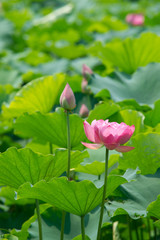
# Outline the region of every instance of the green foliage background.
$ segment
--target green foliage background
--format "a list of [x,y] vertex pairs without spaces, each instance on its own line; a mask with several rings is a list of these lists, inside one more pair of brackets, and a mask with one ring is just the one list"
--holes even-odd
[[[86,239],[96,240],[96,236],[102,191],[104,167],[104,148],[97,150],[85,150],[81,143],[86,140],[83,128],[83,119],[79,115],[80,106],[85,103],[90,111],[87,121],[91,123],[94,119],[107,119],[118,122],[124,122],[129,125],[135,124],[135,132],[128,145],[136,147],[133,151],[121,154],[114,151],[110,152],[109,162],[108,193],[107,191],[101,239],[141,240],[160,239],[160,214],[159,210],[160,200],[160,77],[160,0],[123,1],[117,0],[70,0],[66,1],[62,0],[1,0],[0,5],[0,153],[0,239],[22,240],[33,239],[38,239],[38,232],[37,217],[35,211],[35,198],[40,199],[40,209],[42,220],[44,240],[59,239],[61,225],[62,211],[67,210],[64,240],[81,239],[80,222],[79,216],[86,214],[85,219]],[[59,106],[59,97],[68,81],[76,97],[76,108],[70,116],[71,130],[71,165],[73,182],[66,182],[67,156],[67,131],[65,123],[66,117],[64,110]],[[143,26],[133,26],[126,23],[125,18],[128,13],[142,13],[145,19]],[[88,85],[85,93],[81,88],[83,64],[87,64],[93,71],[93,75],[87,75]]]

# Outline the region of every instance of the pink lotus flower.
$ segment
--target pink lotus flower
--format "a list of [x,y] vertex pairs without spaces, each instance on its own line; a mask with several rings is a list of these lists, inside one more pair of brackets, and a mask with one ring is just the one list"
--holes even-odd
[[112,150],[116,149],[115,150],[119,152],[126,152],[130,151],[134,149],[134,147],[126,146],[120,146],[123,144],[127,142],[131,137],[135,129],[135,125],[129,126],[124,123],[123,122],[119,124],[116,122],[110,122],[107,120],[95,120],[91,122],[91,126],[87,121],[84,121],[84,130],[87,137],[92,143],[88,143],[82,142],[82,144],[88,148],[93,149],[97,149],[104,145],[107,149]]
[[81,117],[87,117],[89,113],[89,110],[85,104],[82,104],[81,108],[80,109],[79,113]]
[[132,13],[134,14],[128,14],[126,17],[126,22],[131,24],[132,25],[136,26],[140,26],[144,24],[144,16],[141,14],[136,14]]
[[71,110],[75,108],[76,106],[76,102],[74,94],[69,84],[67,83],[60,97],[60,103],[61,107],[62,107],[66,110]]

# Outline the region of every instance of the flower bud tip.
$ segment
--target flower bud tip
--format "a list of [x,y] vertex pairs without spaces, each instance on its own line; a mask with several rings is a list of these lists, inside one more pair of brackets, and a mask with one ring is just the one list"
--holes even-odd
[[85,104],[82,104],[82,105],[79,112],[80,116],[84,118],[87,117],[88,117],[89,111],[89,110]]
[[61,107],[62,107],[66,110],[71,110],[75,108],[76,106],[76,102],[74,94],[69,84],[67,83],[60,97],[60,103]]

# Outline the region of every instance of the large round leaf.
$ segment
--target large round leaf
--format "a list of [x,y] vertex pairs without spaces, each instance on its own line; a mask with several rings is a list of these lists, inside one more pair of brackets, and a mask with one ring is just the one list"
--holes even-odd
[[116,121],[119,122],[124,122],[128,125],[130,126],[133,125],[135,126],[135,130],[133,135],[135,135],[143,131],[144,131],[144,115],[140,112],[129,109],[124,109],[126,110],[121,110],[117,116],[116,117]]
[[85,56],[86,54],[86,49],[84,45],[80,44],[76,45],[77,44],[71,44],[67,46],[58,46],[59,44],[61,45],[61,41],[57,42],[53,48],[54,54],[55,54],[59,57],[71,59],[71,60],[74,59]]
[[35,200],[33,199],[24,199],[16,200],[15,197],[15,189],[11,187],[7,186],[3,186],[5,187],[1,187],[0,192],[0,197],[3,202],[3,204],[7,205],[8,206],[15,205],[19,205],[34,204],[35,202]]
[[[62,212],[58,209],[54,208],[53,206],[49,208],[49,204],[42,204],[44,205],[40,205],[40,209],[42,222],[43,235],[43,239],[46,240],[54,238],[55,239],[60,239]],[[64,240],[70,240],[81,233],[81,224],[80,217],[72,214],[66,213],[65,222],[64,236]],[[35,213],[32,217],[23,224],[21,230],[17,230],[13,229],[11,233],[19,237],[19,240],[27,240],[28,231],[32,238],[37,240],[39,239],[38,232],[38,221],[34,222],[36,219],[36,215]],[[96,235],[98,226],[98,222],[97,220],[99,217],[100,212],[100,208],[96,208],[95,210],[87,214],[84,219],[85,225],[85,231],[88,236],[93,240],[96,240]],[[109,219],[107,211],[105,209],[104,214],[103,222],[109,221],[111,219]]]
[[145,124],[149,125],[150,126],[154,127],[158,124],[160,123],[160,116],[159,112],[160,106],[160,100],[157,100],[154,104],[154,109],[150,111],[147,112],[145,118]]
[[75,169],[77,172],[81,172],[95,175],[99,176],[100,175],[105,171],[105,162],[101,162],[95,161],[92,163],[91,163],[84,165],[77,165],[79,166]]
[[160,219],[160,196],[159,194],[157,198],[154,202],[150,203],[150,204],[147,209],[150,216],[154,217],[158,219]]
[[131,146],[135,147],[135,149],[129,152],[123,154],[123,157],[119,159],[120,164],[120,168],[124,169],[131,168],[136,169],[138,166],[142,173],[143,174],[154,174],[156,171],[160,166],[160,134],[156,133],[140,133],[131,139],[130,144]]
[[97,104],[93,110],[92,111],[91,110],[87,119],[87,120],[90,124],[93,120],[105,119],[104,120],[108,118],[119,111],[120,109],[120,107],[116,104],[110,101],[106,102],[105,102]]
[[[6,86],[0,85],[0,112],[1,110],[1,109],[3,102],[7,102],[9,100],[10,96],[11,92],[12,94],[13,88],[11,85],[7,84]],[[3,123],[5,122],[1,122],[1,125],[5,124]]]
[[[15,148],[10,148],[5,152],[0,155],[0,185],[7,185],[14,188],[18,188],[21,185],[27,182],[34,184],[39,181],[43,179],[47,181],[51,179],[56,176],[57,177],[67,170],[68,158],[68,154],[67,150],[57,150],[55,155],[44,155],[35,153],[30,149],[25,148],[18,150]],[[87,152],[81,152],[75,151],[71,153],[71,167],[73,168],[77,166],[83,159],[88,156]]]
[[139,38],[131,39],[133,38],[128,38],[123,41],[119,40],[108,43],[105,47],[101,46],[100,45],[97,49],[97,54],[98,54],[100,58],[107,67],[119,67],[120,70],[126,73],[132,73],[137,70],[138,67],[145,66],[150,63],[153,62],[160,62],[160,37],[153,33],[143,33]]
[[[155,175],[149,176],[143,176],[139,174],[138,174],[134,176],[134,181],[131,181],[120,186],[119,189],[123,196],[119,201],[110,201],[107,203],[105,205],[108,211],[110,216],[114,216],[121,215],[128,213],[131,218],[136,219],[142,217],[146,217],[148,212],[149,208],[147,209],[148,205],[152,202],[155,201],[159,193],[160,178]],[[133,170],[129,170],[128,173],[129,173],[131,177],[134,173],[134,171]],[[151,210],[152,213],[157,211],[158,212],[157,208],[154,208],[153,211]],[[150,205],[153,206],[153,203]],[[151,215],[154,216],[156,215]]]
[[[104,155],[101,160],[100,158],[100,154],[98,154],[98,160],[100,161],[95,161],[91,162],[92,157],[91,155],[89,160],[89,158],[85,159],[83,163],[78,165],[75,169],[75,171],[85,173],[99,176],[100,175],[103,173],[104,173],[105,169],[105,161],[103,161],[103,158],[106,156]],[[118,163],[119,159],[119,154],[113,154],[109,157],[108,168],[108,169],[112,167],[113,167],[114,164]],[[96,159],[96,155],[94,155],[95,160]]]
[[[34,215],[28,219],[28,220],[24,222],[21,228],[21,230],[13,229],[12,229],[11,233],[18,237],[19,240],[27,240],[28,238],[28,234],[29,236],[28,230],[31,224],[36,221],[37,217],[37,215],[36,210],[34,214]],[[52,207],[48,204],[42,204],[39,206],[40,210],[40,214],[44,214],[42,213],[45,212],[48,208]],[[38,227],[37,221],[36,224]],[[43,232],[44,234],[44,231]]]
[[[101,203],[102,199],[103,191],[103,187],[98,188],[90,181],[86,180],[79,182],[69,181],[64,177],[59,178],[55,178],[50,181],[51,182],[41,181],[33,186],[28,183],[21,186],[18,190],[18,199],[23,198],[34,198],[42,200],[50,204],[52,204],[60,209],[80,216],[84,215],[92,210]],[[128,180],[120,176],[108,176],[108,186],[106,196],[110,195],[119,185],[124,183]]]
[[[80,235],[77,236],[73,239],[71,240],[83,240],[82,237],[81,233]],[[86,234],[85,236],[85,240],[90,240],[90,239]]]
[[55,60],[45,63],[41,64],[37,67],[40,73],[44,74],[45,75],[51,75],[57,73],[65,72],[67,70],[69,63],[70,62],[66,59],[57,59],[59,60]]
[[145,67],[142,67],[137,70],[133,75],[127,75],[123,73],[116,72],[114,78],[108,77],[101,77],[98,75],[92,75],[91,84],[90,82],[89,86],[93,92],[95,94],[102,90],[103,89],[108,89],[110,92],[111,96],[114,101],[121,101],[125,99],[135,99],[138,103],[143,104],[147,104],[151,105],[157,100],[160,98],[160,90],[159,92],[160,86],[159,76],[160,74],[160,63],[151,63]]
[[64,81],[66,75],[62,74],[58,74],[53,77],[54,76],[44,77],[40,78],[33,81],[24,86],[15,96],[13,100],[8,106],[4,104],[2,109],[3,111],[3,117],[8,118],[16,117],[20,115],[25,112],[34,113],[32,112],[39,111],[45,113],[50,111],[55,103],[57,97],[59,93],[59,90]]
[[110,42],[114,39],[122,39],[122,40],[127,38],[131,36],[136,37],[140,35],[142,33],[143,29],[138,27],[134,28],[131,28],[123,30],[118,29],[120,30],[118,31],[112,30],[105,33],[96,33],[95,36],[95,40],[98,41],[97,44],[98,46],[99,41],[103,43],[104,44],[108,42]]
[[[15,132],[15,133],[24,137],[33,138],[36,140],[46,142],[50,142],[60,147],[66,148],[67,146],[67,133],[66,118],[66,114],[63,109],[58,109],[57,111],[53,113],[43,114],[39,112],[32,114],[27,114],[27,113],[19,117],[16,121],[15,126],[14,124]],[[83,149],[81,142],[82,141],[86,138],[85,135],[83,127],[83,121],[78,115],[74,114],[73,114],[69,116],[70,120],[70,129],[71,145],[72,149],[76,149],[79,148]],[[25,124],[25,129],[24,126],[24,122]]]
[[21,77],[18,76],[18,72],[15,70],[9,71],[5,70],[1,69],[3,70],[0,70],[0,85],[10,85],[14,87],[15,88],[21,87],[20,86],[22,82],[22,81]]

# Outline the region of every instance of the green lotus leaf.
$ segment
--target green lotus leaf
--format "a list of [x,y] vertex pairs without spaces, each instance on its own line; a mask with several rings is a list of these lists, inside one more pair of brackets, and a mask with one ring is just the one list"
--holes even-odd
[[20,31],[25,23],[26,21],[30,20],[32,16],[31,12],[29,8],[23,8],[25,9],[21,9],[21,11],[18,9],[12,9],[12,11],[7,11],[6,14],[7,19],[8,19],[14,23],[15,27],[16,28]]
[[[19,238],[17,239],[19,240],[27,240],[28,238],[28,234],[29,236],[28,230],[31,224],[36,221],[37,217],[37,213],[35,212],[33,216],[28,219],[28,220],[24,222],[21,228],[21,230],[18,230],[14,229],[10,232]],[[51,205],[47,204],[42,204],[40,205],[39,206],[40,210],[40,214],[44,214],[42,213],[44,212],[49,208],[51,208]]]
[[104,47],[101,44],[97,49],[97,54],[98,54],[100,58],[107,67],[108,68],[113,68],[118,67],[120,71],[122,71],[126,73],[132,73],[136,71],[138,67],[146,66],[148,64],[152,62],[160,62],[160,37],[157,35],[153,33],[147,32],[149,33],[144,33],[138,38],[128,38],[122,41],[122,40],[113,41],[109,43]]
[[5,118],[9,118],[16,117],[20,115],[25,112],[33,113],[37,111],[39,111],[43,113],[49,112],[52,108],[55,103],[57,97],[59,93],[59,90],[65,79],[65,75],[63,74],[58,74],[54,76],[44,77],[34,80],[26,85],[18,92],[17,93],[14,98],[9,105],[5,105],[5,103],[2,107],[3,117]]
[[160,106],[160,100],[157,100],[154,104],[154,109],[150,111],[148,111],[145,115],[145,124],[150,125],[148,126],[154,127],[158,124],[160,123],[160,116],[159,112]]
[[13,33],[14,30],[13,25],[9,20],[1,16],[0,21],[0,27],[1,31],[0,40],[0,51],[3,51],[11,42],[11,37]]
[[91,112],[90,110],[89,117],[88,116],[87,120],[90,124],[94,119],[98,120],[100,119],[104,119],[104,120],[108,118],[116,113],[120,110],[120,107],[116,104],[111,101],[107,101],[109,102],[105,102],[97,104],[93,110]]
[[0,85],[10,85],[14,87],[15,88],[21,87],[20,86],[22,82],[22,79],[18,76],[18,72],[15,70],[9,71],[5,70],[1,69],[3,70],[0,70]]
[[[79,182],[69,181],[64,176],[60,178],[53,178],[51,181],[47,182],[43,180],[33,186],[32,187],[30,183],[26,183],[19,188],[17,192],[17,199],[26,198],[36,198],[53,205],[58,208],[74,214],[81,216],[86,214],[92,210],[100,204],[102,200],[103,187],[97,188],[91,181],[85,180]],[[108,176],[108,186],[107,190],[106,197],[110,195],[119,185],[127,181],[126,179],[120,176]]]
[[[3,104],[3,102],[8,102],[10,97],[11,92],[12,94],[13,88],[10,84],[6,84],[8,85],[3,86],[5,85],[0,85],[0,112]],[[0,124],[3,125],[3,123]]]
[[[3,240],[19,240],[18,237],[15,236],[11,234],[4,234],[2,238],[0,239]],[[1,234],[1,236],[2,236],[2,235]]]
[[[111,217],[115,217],[119,215],[127,214],[128,213],[131,218],[136,219],[142,217],[146,217],[148,213],[155,217],[159,216],[158,218],[160,218],[159,204],[160,204],[160,198],[157,199],[158,193],[159,195],[159,190],[160,178],[155,174],[156,175],[143,176],[139,174],[134,175],[134,171],[132,170],[128,170],[129,176],[133,176],[133,177],[134,181],[131,181],[122,185],[119,187],[119,191],[122,193],[122,197],[117,201],[110,201],[107,203],[105,205],[107,209],[109,214]],[[152,202],[155,201],[156,200],[156,202]]]
[[92,163],[91,163],[84,165],[78,165],[78,166],[75,170],[75,171],[80,172],[91,174],[99,176],[100,175],[105,171],[105,162],[101,162],[95,161]]
[[140,112],[128,109],[125,109],[120,111],[118,116],[116,116],[117,118],[116,117],[117,122],[124,122],[128,125],[130,126],[133,125],[135,126],[135,130],[133,135],[135,135],[143,131],[144,131],[144,115]]
[[66,31],[61,31],[63,32],[57,31],[53,31],[52,34],[53,40],[56,41],[63,39],[64,39],[69,42],[71,43],[75,43],[80,40],[80,38],[79,29],[68,28],[68,30],[66,27]]
[[[41,204],[40,207],[42,224],[43,234],[43,239],[46,240],[53,238],[56,239],[60,239],[62,212],[58,209],[53,207],[47,208],[48,204]],[[69,213],[66,213],[65,223],[64,236],[64,240],[70,240],[81,233],[81,222],[80,217]],[[85,231],[88,236],[93,240],[96,240],[96,235],[98,226],[98,222],[97,219],[99,218],[100,210],[100,206],[93,211],[87,214],[84,219],[85,223]],[[27,234],[27,229],[29,233],[33,238],[38,239],[38,223],[37,221],[33,222],[36,218],[35,214],[23,224],[22,227],[21,231],[17,230],[12,230],[11,233],[19,237],[19,240],[27,240],[27,236],[25,238],[24,236],[25,232]],[[103,222],[108,221],[109,221],[109,218],[106,209],[104,209],[104,215]],[[42,212],[46,207],[46,211]]]
[[[82,235],[79,235],[74,238],[71,240],[83,240],[82,237]],[[90,240],[90,239],[86,234],[85,236],[85,240]]]
[[49,154],[51,153],[51,149],[53,153],[54,151],[57,147],[52,144],[48,143],[41,143],[33,141],[31,141],[27,143],[25,147],[28,148],[30,148],[32,151],[44,154],[47,155],[45,154]]
[[116,71],[114,76],[113,78],[109,77],[100,77],[99,75],[95,74],[91,76],[91,82],[89,83],[89,87],[92,91],[95,95],[96,94],[103,89],[108,89],[111,95],[111,98],[115,101],[122,101],[126,99],[134,99],[140,104],[144,104],[153,105],[153,104],[156,100],[160,99],[160,90],[159,92],[160,86],[159,76],[160,74],[160,63],[151,63],[146,66],[147,67],[142,67],[140,68],[135,72],[131,75],[127,75],[127,74]]
[[[112,30],[102,34],[103,33],[99,33],[95,34],[95,40],[104,43],[110,42],[115,39],[122,39],[122,40],[131,37],[129,36],[135,37],[139,36],[142,32],[142,29],[137,27],[135,28],[130,28],[123,30],[118,29],[118,31],[114,30]],[[153,32],[153,29],[151,29],[151,32]],[[96,44],[95,45],[96,47]]]
[[86,50],[84,46],[85,45],[80,45],[70,44],[66,43],[66,46],[60,45],[65,41],[63,40],[62,40],[58,42],[53,47],[54,54],[58,55],[57,56],[66,58],[71,59],[75,59],[79,57],[82,57],[86,55]]
[[57,73],[65,72],[67,70],[69,63],[70,62],[66,59],[58,59],[60,60],[55,60],[41,64],[40,63],[37,67],[40,73],[42,73],[44,75],[51,75]]
[[[44,155],[37,153],[35,153],[30,149],[25,148],[17,150],[16,148],[12,147],[5,152],[0,155],[0,166],[1,164],[0,173],[0,181],[1,185],[7,185],[14,188],[18,188],[18,187],[26,182],[31,182],[29,183],[34,184],[39,181],[43,179],[47,181],[51,179],[56,176],[57,177],[67,170],[68,160],[68,150],[57,150],[55,155]],[[76,167],[84,158],[88,156],[86,151],[82,152],[74,151],[71,154],[71,168]]]
[[110,16],[105,16],[102,20],[97,22],[97,21],[92,23],[92,25],[91,23],[88,29],[88,31],[93,32],[108,33],[110,29],[111,30],[113,31],[116,30],[118,31],[126,29],[128,27],[126,23],[124,23],[120,20],[115,17],[114,18]]
[[[104,162],[96,161],[92,162],[88,162],[87,163],[88,157],[86,161],[83,165],[83,163],[78,165],[75,169],[75,171],[80,172],[81,172],[85,173],[99,176],[100,175],[105,171],[105,162],[103,161]],[[109,159],[108,168],[110,168],[119,161],[119,154],[114,154],[112,155],[111,155]]]
[[157,132],[160,133],[160,123],[159,124],[158,123],[154,129],[156,133]]
[[135,149],[129,152],[123,154],[123,157],[119,159],[120,166],[118,166],[122,169],[126,169],[129,168],[136,169],[138,166],[142,173],[143,174],[154,174],[156,171],[160,166],[160,147],[159,149],[160,143],[160,134],[147,132],[148,133],[141,133],[137,135],[131,139],[128,145],[135,147]]
[[147,209],[148,211],[149,216],[156,217],[154,218],[160,219],[160,195],[158,195],[157,199],[151,203],[149,205]]
[[[15,132],[15,134],[28,138],[33,138],[37,141],[48,142],[50,142],[58,146],[63,148],[67,148],[67,133],[66,118],[66,114],[63,109],[58,109],[57,111],[53,113],[43,114],[39,112],[33,114],[29,114],[27,113],[19,117],[16,121],[14,126]],[[86,138],[83,127],[83,121],[79,116],[75,114],[72,114],[69,116],[70,120],[70,126],[71,148],[74,149],[83,149],[81,142],[82,141]],[[24,121],[25,123],[25,128],[24,125]]]
[[152,110],[152,108],[146,104],[142,105],[138,104],[135,99],[126,99],[120,102],[118,102],[118,104],[121,108],[126,109],[130,109],[142,112],[144,113],[148,111]]
[[4,204],[9,206],[17,204],[18,205],[34,204],[35,202],[35,200],[33,199],[25,199],[15,200],[15,190],[12,188],[8,186],[4,186],[6,187],[1,187],[0,192],[0,196],[2,200],[3,197],[3,202]]

